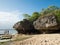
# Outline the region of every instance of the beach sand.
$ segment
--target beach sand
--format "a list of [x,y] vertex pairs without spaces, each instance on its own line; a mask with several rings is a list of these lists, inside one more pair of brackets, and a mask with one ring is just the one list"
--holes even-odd
[[38,34],[40,35],[35,35],[31,38],[21,41],[16,41],[11,43],[10,45],[60,45],[60,34]]

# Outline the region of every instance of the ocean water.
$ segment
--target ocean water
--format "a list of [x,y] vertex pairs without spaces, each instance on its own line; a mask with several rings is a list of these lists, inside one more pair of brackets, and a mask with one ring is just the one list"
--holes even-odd
[[9,31],[10,32],[8,33],[13,35],[17,33],[17,31],[13,29],[0,29],[0,34],[4,34],[5,31]]

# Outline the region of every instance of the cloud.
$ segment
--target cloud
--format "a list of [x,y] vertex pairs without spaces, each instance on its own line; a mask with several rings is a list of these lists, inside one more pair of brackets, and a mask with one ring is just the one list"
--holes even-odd
[[23,19],[22,14],[22,13],[18,11],[6,12],[1,12],[0,10],[0,29],[8,29],[13,27],[11,26],[15,25],[13,24]]

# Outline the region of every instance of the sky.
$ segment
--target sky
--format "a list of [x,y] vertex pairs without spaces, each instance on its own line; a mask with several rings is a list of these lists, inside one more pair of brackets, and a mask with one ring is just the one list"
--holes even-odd
[[0,29],[12,29],[13,25],[17,22],[22,20],[24,18],[23,15],[24,14],[30,14],[30,15],[34,12],[39,12],[43,9],[41,8],[47,8],[49,6],[54,5],[60,7],[60,0],[0,0]]

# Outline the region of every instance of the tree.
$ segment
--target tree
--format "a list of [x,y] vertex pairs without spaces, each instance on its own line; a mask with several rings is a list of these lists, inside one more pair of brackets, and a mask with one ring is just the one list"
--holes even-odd
[[23,15],[25,19],[27,19],[32,22],[36,20],[40,15],[38,12],[33,12],[32,16],[31,16],[27,14],[25,14]]
[[32,17],[28,14],[23,14],[24,18],[29,20],[29,18]]
[[60,23],[60,8],[59,10],[55,10],[54,12],[57,17],[58,23]]
[[49,7],[41,11],[41,14],[45,15],[46,14],[54,12],[55,10],[59,10],[60,8],[56,6],[49,6]]
[[32,22],[36,20],[40,15],[38,12],[33,12],[32,17],[31,15],[30,19]]

